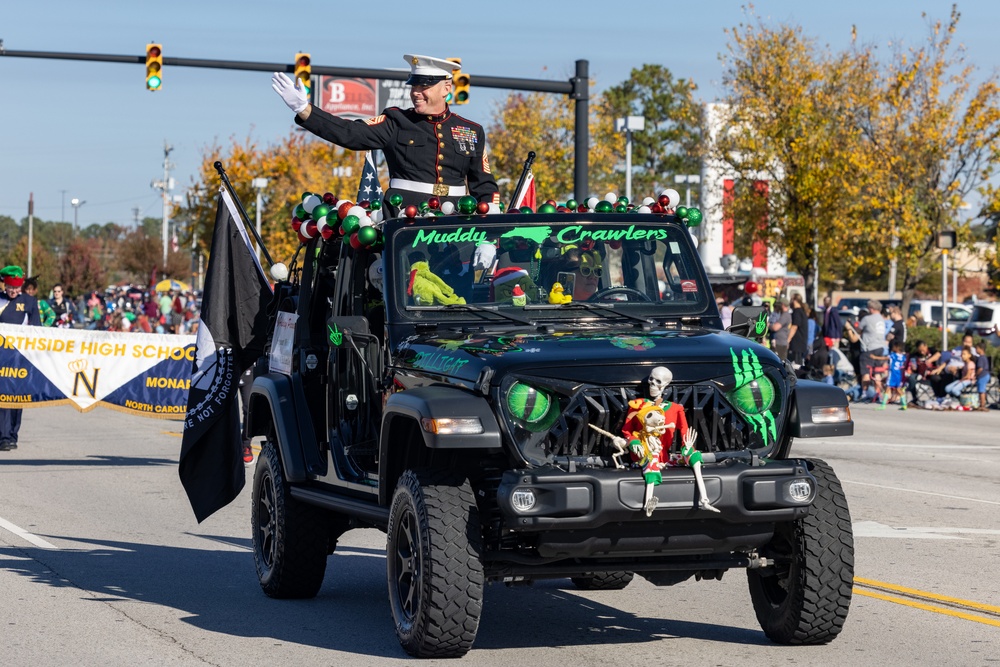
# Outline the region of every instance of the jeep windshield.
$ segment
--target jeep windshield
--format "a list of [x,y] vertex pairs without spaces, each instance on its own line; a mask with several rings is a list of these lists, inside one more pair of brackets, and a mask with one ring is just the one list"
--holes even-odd
[[469,320],[471,308],[454,308],[458,304],[513,314],[532,320],[622,321],[665,320],[715,314],[712,294],[687,228],[662,216],[638,214],[563,214],[555,215],[496,215],[476,217],[420,219],[412,224],[390,223],[386,257],[392,257],[385,280],[392,282],[390,305],[395,320],[443,323]]

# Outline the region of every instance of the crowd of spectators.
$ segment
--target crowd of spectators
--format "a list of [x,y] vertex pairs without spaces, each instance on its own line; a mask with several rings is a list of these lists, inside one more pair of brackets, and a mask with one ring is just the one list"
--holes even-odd
[[[109,331],[172,334],[195,334],[200,322],[200,301],[194,291],[175,289],[158,292],[152,289],[133,286],[121,286],[109,288],[103,292],[91,292],[72,298],[61,284],[55,284],[48,296],[38,295],[39,307],[43,326]],[[33,287],[37,293],[37,281]]]

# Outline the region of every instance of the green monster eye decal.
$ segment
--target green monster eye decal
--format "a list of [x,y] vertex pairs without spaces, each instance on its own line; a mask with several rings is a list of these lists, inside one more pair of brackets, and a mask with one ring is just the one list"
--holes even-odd
[[512,416],[520,422],[528,431],[539,432],[548,429],[558,416],[557,403],[544,391],[520,382],[513,385],[507,392],[507,406]]
[[752,426],[755,432],[760,433],[766,447],[769,435],[772,441],[776,439],[776,425],[774,416],[770,410],[774,403],[777,393],[773,381],[765,375],[759,360],[754,352],[748,349],[742,350],[738,356],[736,350],[731,349],[736,388],[727,394],[727,398],[736,410],[741,413]]

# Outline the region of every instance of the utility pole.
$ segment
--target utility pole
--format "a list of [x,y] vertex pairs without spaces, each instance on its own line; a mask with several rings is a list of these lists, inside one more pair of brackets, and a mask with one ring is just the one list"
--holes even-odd
[[60,190],[62,196],[61,221],[63,223],[65,223],[65,195],[68,190],[62,189],[64,190]]
[[169,155],[173,149],[166,140],[164,144],[163,177],[161,181],[154,180],[151,184],[151,188],[160,190],[162,199],[162,214],[161,233],[163,249],[161,272],[166,279],[165,269],[167,263],[169,239],[169,210],[171,199],[169,192],[173,189],[174,185],[173,179],[170,176],[170,170],[174,165],[169,160]]
[[27,269],[27,273],[29,277],[32,275],[33,251],[33,212],[34,206],[33,193],[29,193],[28,212],[28,246]]
[[139,223],[140,207],[133,207],[132,210],[135,225],[138,229]]

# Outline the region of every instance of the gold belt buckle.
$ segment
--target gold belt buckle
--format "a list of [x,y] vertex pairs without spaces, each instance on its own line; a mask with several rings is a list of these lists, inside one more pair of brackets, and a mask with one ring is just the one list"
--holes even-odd
[[450,192],[450,186],[442,183],[437,183],[433,185],[433,189],[432,193],[436,196],[448,196]]

